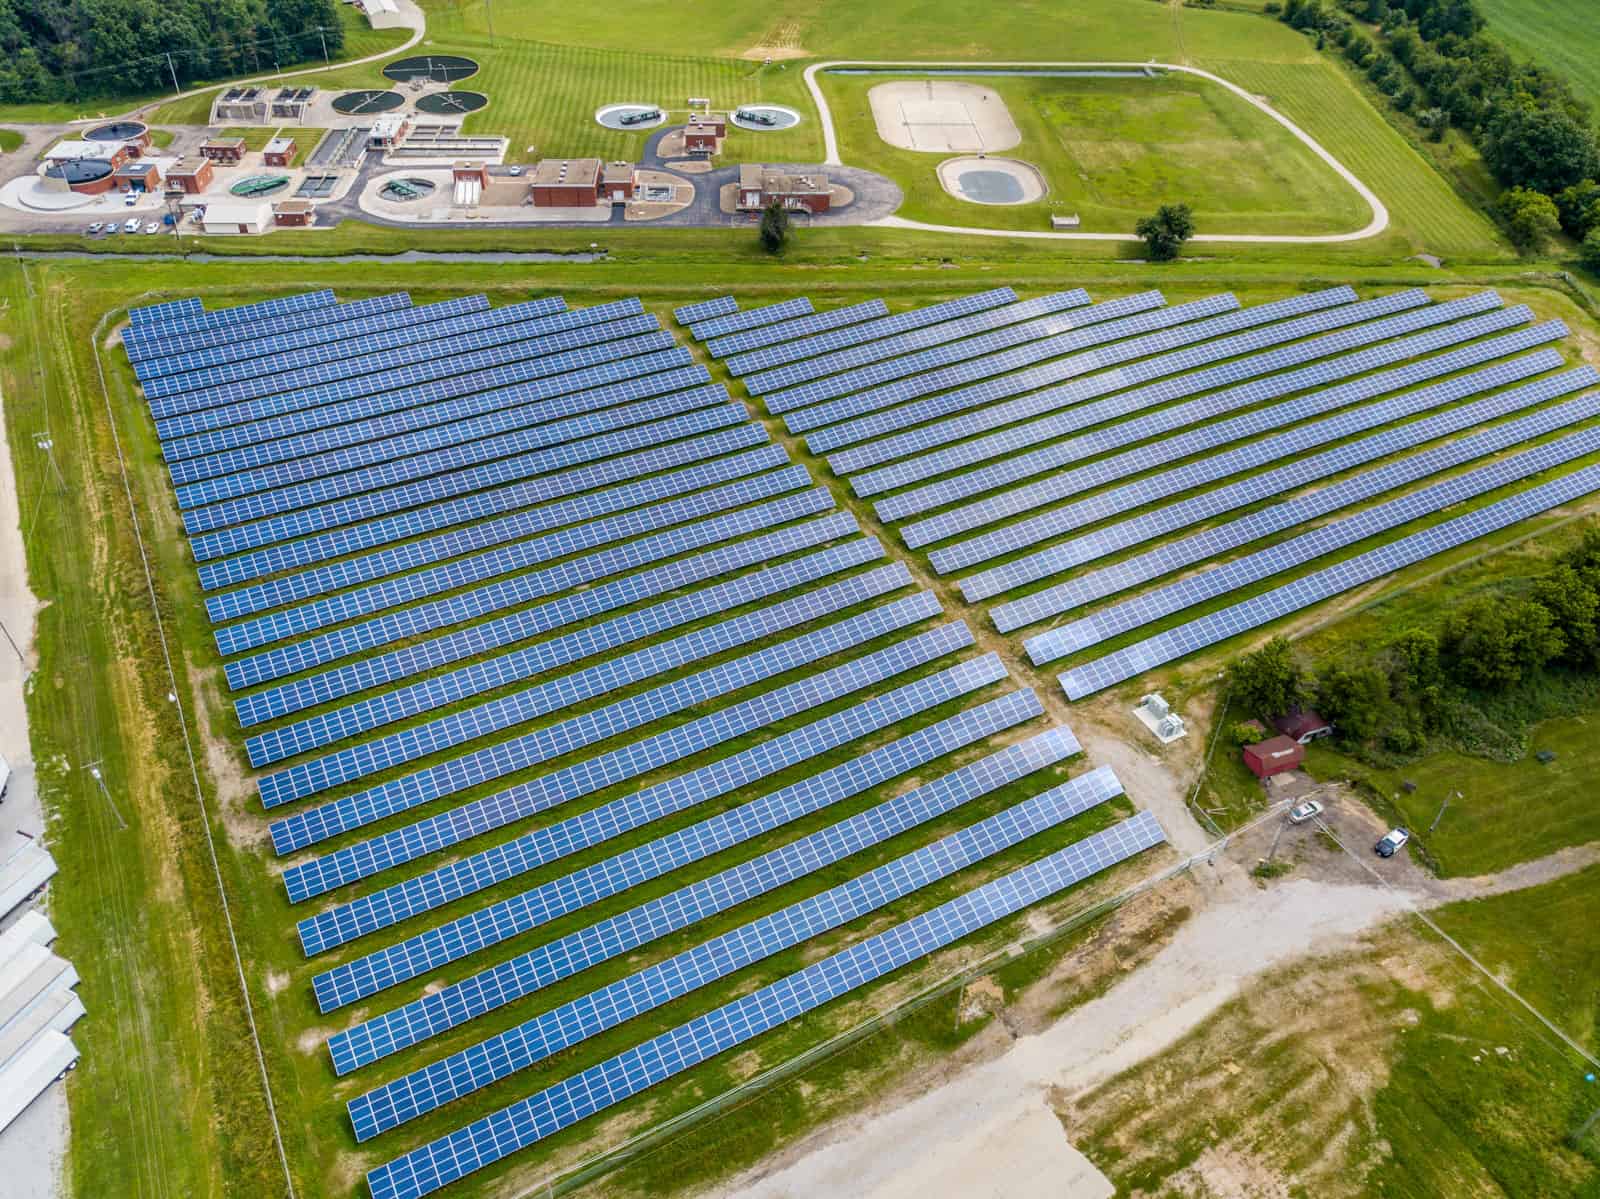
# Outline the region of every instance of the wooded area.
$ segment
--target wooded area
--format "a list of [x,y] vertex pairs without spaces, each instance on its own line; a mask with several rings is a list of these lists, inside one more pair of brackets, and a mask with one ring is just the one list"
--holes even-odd
[[340,52],[344,35],[335,0],[0,0],[0,102],[8,103],[132,95],[173,88],[175,73],[179,87],[286,66]]

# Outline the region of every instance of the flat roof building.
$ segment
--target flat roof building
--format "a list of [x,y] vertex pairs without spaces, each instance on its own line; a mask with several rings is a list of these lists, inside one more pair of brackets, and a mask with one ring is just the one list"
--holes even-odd
[[207,203],[201,225],[206,233],[251,234],[265,232],[273,224],[272,203],[266,200],[242,200],[231,197],[217,197]]
[[109,162],[113,171],[135,156],[126,144],[95,142],[78,139],[68,139],[57,143],[44,156],[47,164],[52,165],[94,160]]
[[154,192],[161,182],[159,169],[154,162],[143,159],[136,159],[118,168],[114,174],[115,185],[123,191]]
[[169,192],[180,192],[190,195],[196,195],[205,191],[212,184],[214,168],[211,160],[203,158],[197,160],[185,161],[181,159],[169,167],[166,178],[166,187]]
[[804,211],[815,214],[827,211],[831,204],[831,184],[828,176],[816,173],[790,173],[775,167],[747,164],[740,167],[737,206],[740,211],[758,211],[775,202],[792,211]]
[[392,149],[399,145],[411,128],[409,119],[403,115],[384,115],[374,119],[368,137],[369,149],[384,150]]
[[315,209],[311,201],[303,199],[290,199],[274,203],[273,208],[274,224],[280,227],[307,227],[315,224]]
[[599,203],[602,165],[598,158],[577,159],[544,159],[535,165],[529,177],[529,194],[536,207],[589,207]]
[[612,162],[604,166],[601,178],[601,187],[604,198],[614,204],[627,202],[634,198],[636,187],[636,171],[635,164],[627,162]]
[[263,148],[263,163],[267,166],[287,168],[291,166],[298,153],[298,148],[294,138],[285,136],[271,138]]
[[199,155],[213,162],[227,164],[236,164],[241,161],[246,151],[246,143],[244,138],[215,138],[203,142],[198,149]]

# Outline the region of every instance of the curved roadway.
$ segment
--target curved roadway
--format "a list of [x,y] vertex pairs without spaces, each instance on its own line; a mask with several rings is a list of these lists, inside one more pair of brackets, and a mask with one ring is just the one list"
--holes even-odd
[[[803,77],[818,112],[824,138],[825,162],[843,167],[829,104],[816,78],[821,71],[838,67],[967,68],[979,70],[1022,68],[1100,69],[1107,68],[1140,69],[1151,67],[1193,75],[1218,84],[1276,121],[1320,158],[1363,198],[1373,215],[1362,229],[1345,233],[1313,235],[1222,234],[1197,234],[1192,240],[1198,242],[1309,244],[1353,242],[1376,236],[1388,227],[1390,218],[1386,206],[1368,186],[1305,131],[1259,97],[1210,72],[1177,64],[1118,62],[930,62],[835,60],[816,63],[806,68]],[[874,225],[971,236],[1072,241],[1139,241],[1135,234],[1100,232],[1023,231],[933,224],[891,216],[870,222]]]

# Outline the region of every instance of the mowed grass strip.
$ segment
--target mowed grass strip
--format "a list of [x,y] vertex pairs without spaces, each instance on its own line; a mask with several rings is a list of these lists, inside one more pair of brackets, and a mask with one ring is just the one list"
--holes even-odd
[[1531,58],[1564,76],[1582,100],[1600,107],[1600,23],[1592,0],[1479,0],[1478,6],[1489,22],[1487,32],[1517,54]]
[[[1187,55],[1248,55],[1264,61],[1309,61],[1316,55],[1309,42],[1281,23],[1248,13],[1198,10],[1144,0],[1073,0],[1069,7],[1045,0],[1019,0],[999,6],[983,0],[887,0],[867,6],[852,0],[821,0],[807,7],[775,11],[735,6],[689,11],[667,0],[644,0],[610,9],[545,0],[494,0],[491,17],[497,35],[622,50],[760,58],[774,51],[810,57],[884,59],[896,56],[948,60],[1118,60],[1184,62]],[[487,37],[489,6],[484,0],[425,0],[432,37]]]
[[[1201,66],[1263,98],[1301,127],[1377,193],[1391,213],[1391,232],[1410,242],[1413,251],[1485,262],[1512,256],[1487,219],[1467,205],[1413,147],[1376,112],[1336,68],[1324,63],[1274,64],[1232,59],[1203,62]],[[1357,244],[1381,249],[1383,241]]]
[[1277,123],[1215,83],[1180,74],[1134,79],[1066,77],[970,76],[956,82],[992,89],[1003,100],[1023,139],[1015,148],[994,151],[996,155],[1030,162],[1044,174],[1049,190],[1042,202],[1004,207],[975,204],[947,194],[936,179],[937,164],[954,155],[897,149],[881,140],[871,109],[870,91],[886,82],[927,78],[910,71],[903,75],[824,75],[824,81],[841,137],[841,154],[845,161],[891,175],[907,196],[901,215],[938,222],[1001,228],[1045,229],[1051,213],[1079,214],[1085,231],[1131,233],[1136,222],[1163,202],[1189,202],[1203,232],[1300,234],[1340,232],[1362,228],[1370,213],[1357,192]]

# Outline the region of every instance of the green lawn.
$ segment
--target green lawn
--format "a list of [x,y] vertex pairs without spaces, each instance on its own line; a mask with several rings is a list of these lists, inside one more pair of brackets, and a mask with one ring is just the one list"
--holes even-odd
[[1365,203],[1331,169],[1279,125],[1220,86],[1195,77],[1171,74],[1155,79],[971,77],[962,81],[993,89],[1003,99],[1023,138],[1016,148],[999,152],[1034,164],[1045,177],[1050,193],[1038,203],[1005,207],[978,205],[948,195],[938,183],[934,169],[947,155],[892,148],[879,137],[870,108],[869,91],[890,81],[921,78],[910,74],[894,76],[825,75],[824,80],[841,139],[841,156],[849,163],[866,165],[897,180],[907,199],[899,215],[932,222],[1029,229],[1046,229],[1051,213],[1078,213],[1086,231],[1131,232],[1137,220],[1164,202],[1189,202],[1201,232],[1326,233],[1360,228],[1371,215]]
[[488,15],[498,36],[644,52],[667,51],[735,57],[769,46],[807,57],[880,59],[911,56],[945,60],[1021,59],[1172,61],[1225,54],[1276,62],[1309,61],[1315,54],[1308,41],[1281,23],[1247,13],[1176,6],[1151,0],[1074,0],[1066,6],[1046,0],[1025,0],[999,5],[980,0],[891,0],[864,6],[852,0],[828,0],[779,12],[732,5],[700,11],[688,22],[681,6],[665,0],[641,0],[627,6],[624,19],[597,22],[591,9],[554,0],[494,0],[491,12],[482,0],[424,0],[433,36],[442,41],[464,33],[486,36]]
[[[1545,721],[1531,729],[1528,755],[1514,763],[1495,762],[1451,751],[1431,754],[1417,762],[1392,770],[1378,770],[1352,761],[1331,749],[1319,747],[1309,756],[1308,768],[1319,777],[1355,776],[1369,783],[1394,804],[1409,827],[1418,833],[1443,876],[1469,876],[1488,873],[1571,846],[1600,839],[1600,806],[1594,802],[1594,779],[1600,767],[1600,716],[1578,716]],[[1556,760],[1546,765],[1535,756],[1540,750],[1556,753]],[[1436,829],[1426,832],[1447,802]],[[1407,782],[1415,784],[1414,792],[1404,789]]]
[[1563,75],[1578,95],[1600,110],[1600,24],[1592,0],[1478,0],[1478,8],[1488,20],[1488,32],[1513,50]]
[[1424,252],[1471,261],[1506,260],[1513,254],[1485,216],[1462,200],[1427,160],[1368,103],[1340,69],[1328,62],[1297,64],[1270,63],[1231,57],[1198,64],[1264,98],[1300,126],[1378,193],[1391,213],[1390,235],[1351,247],[1367,254],[1382,252]]

